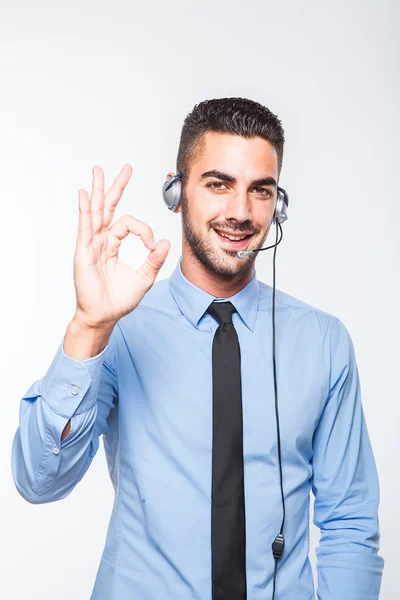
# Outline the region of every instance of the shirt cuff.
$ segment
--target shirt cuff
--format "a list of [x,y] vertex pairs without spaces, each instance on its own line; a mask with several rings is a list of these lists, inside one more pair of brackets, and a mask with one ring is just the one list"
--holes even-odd
[[81,361],[76,360],[64,353],[64,336],[54,357],[45,375],[41,380],[35,381],[27,391],[23,398],[36,397],[40,394],[49,407],[58,414],[68,419],[74,415],[82,413],[93,407],[96,403],[102,365],[109,346],[109,344],[97,355]]
[[383,557],[374,552],[361,549],[350,551],[344,543],[341,549],[331,551],[327,548],[318,547],[316,551],[318,580],[318,597],[322,599],[328,598],[334,600],[341,600],[345,598],[349,600],[378,600],[380,591],[383,570],[385,562]]

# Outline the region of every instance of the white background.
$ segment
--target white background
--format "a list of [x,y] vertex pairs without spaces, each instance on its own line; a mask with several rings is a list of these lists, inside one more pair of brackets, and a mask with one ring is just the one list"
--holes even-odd
[[[31,505],[18,494],[11,476],[11,444],[17,427],[20,398],[32,382],[45,374],[75,308],[72,267],[78,215],[77,188],[89,186],[93,164],[103,166],[109,184],[125,162],[132,163],[134,174],[115,216],[128,212],[152,225],[156,238],[169,237],[173,246],[158,279],[169,277],[181,252],[180,218],[162,205],[160,190],[169,170],[174,170],[181,125],[194,104],[208,97],[243,96],[262,102],[281,117],[286,134],[286,147],[280,183],[290,194],[289,216],[277,254],[277,288],[341,318],[353,338],[361,380],[363,404],[380,479],[381,555],[386,559],[380,598],[391,600],[399,593],[398,433],[399,429],[399,243],[397,233],[400,213],[396,167],[399,161],[399,3],[394,0],[272,1],[133,2],[129,1],[30,2],[3,2],[0,15],[1,273],[1,314],[2,318],[1,369],[2,401],[0,446],[1,492],[0,523],[0,596],[9,600],[89,600],[102,550],[113,500],[102,444],[87,474],[68,498],[51,504]],[[125,241],[121,257],[137,267],[146,255],[138,238]],[[257,278],[272,284],[272,253],[266,251],[257,257]],[[319,533],[312,525],[312,564]]]

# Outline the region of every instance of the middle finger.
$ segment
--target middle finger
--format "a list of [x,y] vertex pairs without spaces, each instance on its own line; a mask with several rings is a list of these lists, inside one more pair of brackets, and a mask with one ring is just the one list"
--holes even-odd
[[132,166],[126,163],[105,195],[104,210],[103,223],[104,227],[108,227],[111,222],[114,215],[115,209],[132,174]]

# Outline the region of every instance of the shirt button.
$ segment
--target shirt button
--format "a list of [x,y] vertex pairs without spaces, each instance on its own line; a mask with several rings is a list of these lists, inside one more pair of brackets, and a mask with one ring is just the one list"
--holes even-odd
[[54,446],[52,450],[53,453],[57,455],[58,453],[59,455],[60,449],[56,446]]
[[79,394],[79,387],[75,386],[71,386],[70,390],[71,394],[75,395]]

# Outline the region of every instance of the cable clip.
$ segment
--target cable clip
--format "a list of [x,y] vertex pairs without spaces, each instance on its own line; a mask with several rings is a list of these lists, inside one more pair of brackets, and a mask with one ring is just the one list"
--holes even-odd
[[284,548],[284,539],[283,535],[279,533],[272,544],[272,549],[274,558],[278,561],[283,552]]

